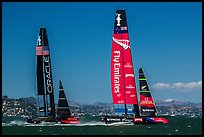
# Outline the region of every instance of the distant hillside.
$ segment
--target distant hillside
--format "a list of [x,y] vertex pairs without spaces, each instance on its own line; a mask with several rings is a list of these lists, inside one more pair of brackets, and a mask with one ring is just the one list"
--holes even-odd
[[158,106],[193,106],[197,108],[202,108],[202,103],[199,103],[187,102],[176,100],[171,99],[167,99],[167,100],[158,101],[155,103],[157,107]]
[[24,101],[28,103],[35,104],[36,102],[36,98],[32,97],[23,97],[18,99]]
[[[165,101],[166,100],[162,101],[158,101],[154,104],[157,104],[155,105],[159,107],[162,106],[167,106],[171,107],[169,106],[173,106],[180,107],[178,106],[184,107],[182,106],[191,107],[202,108],[202,103],[200,103],[186,102],[175,100],[169,101]],[[96,102],[97,103],[90,104],[88,105],[92,105],[100,107],[112,107],[113,105],[112,103]],[[89,104],[84,104],[78,103],[74,101],[71,101],[70,106],[74,105],[74,106],[78,105],[76,106],[80,106],[82,107],[87,105]]]
[[[196,116],[194,115],[202,116],[202,103],[183,102],[178,100],[168,99],[167,100],[159,101],[156,102],[156,106],[159,114],[172,115],[170,114],[181,115]],[[37,110],[36,105],[36,99],[33,97],[24,97],[17,99],[11,99],[6,96],[2,96],[2,112],[3,116],[15,116],[20,115],[29,116],[32,114],[36,114]],[[69,101],[68,103],[72,112],[78,115],[82,115],[87,114],[94,115],[113,114],[114,112],[112,103],[97,102],[92,104],[88,104],[76,102],[74,101]],[[57,107],[57,102],[56,105]]]
[[[193,106],[198,108],[202,108],[202,103],[198,103],[188,102],[181,101],[173,99],[167,99],[165,100],[158,101],[154,104],[156,104],[156,106]],[[102,107],[110,107],[114,104],[110,103],[98,102],[96,102],[92,104],[80,103],[75,101],[69,100],[68,104],[73,107],[79,107],[88,106],[86,105],[90,106],[90,105]],[[23,97],[18,99],[32,104],[36,104],[36,98],[32,97]],[[2,99],[5,98],[5,96],[3,96]],[[6,98],[10,99],[7,96],[6,97]],[[57,103],[56,104],[57,106]]]

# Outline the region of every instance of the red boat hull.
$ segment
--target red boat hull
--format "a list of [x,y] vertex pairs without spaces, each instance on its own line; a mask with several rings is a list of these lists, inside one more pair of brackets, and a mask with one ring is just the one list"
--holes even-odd
[[80,124],[80,122],[77,117],[69,117],[69,118],[61,120],[58,121],[62,123],[65,124]]
[[168,123],[168,120],[165,118],[161,118],[163,117],[159,118],[161,117],[157,118],[152,118],[154,121],[154,123]]
[[155,118],[151,117],[146,117],[144,118],[135,118],[133,119],[133,123],[168,123],[168,120],[166,118],[160,117],[153,117]]

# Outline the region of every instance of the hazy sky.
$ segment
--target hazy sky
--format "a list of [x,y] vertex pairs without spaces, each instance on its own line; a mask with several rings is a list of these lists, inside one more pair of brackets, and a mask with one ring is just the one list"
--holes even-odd
[[57,101],[59,85],[59,80],[62,80],[67,99],[84,103],[105,102],[109,103],[112,102],[110,75],[111,48],[115,14],[117,9],[125,9],[126,11],[130,42],[138,92],[138,68],[143,66],[154,100],[177,99],[183,101],[202,102],[202,2],[177,2],[173,3],[167,2],[105,2],[18,2],[2,2],[2,8],[2,95],[6,95],[11,98],[15,98],[35,96],[36,82],[36,51],[37,37],[41,26],[47,29],[50,50],[55,98]]

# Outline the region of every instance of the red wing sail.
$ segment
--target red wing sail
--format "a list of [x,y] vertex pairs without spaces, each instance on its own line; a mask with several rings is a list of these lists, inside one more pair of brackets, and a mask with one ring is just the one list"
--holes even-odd
[[137,98],[135,81],[133,65],[132,60],[128,30],[126,16],[125,10],[117,10],[115,19],[114,32],[112,40],[112,46],[111,67],[111,77],[112,91],[113,103],[116,104],[125,104],[138,105],[138,102]]
[[140,68],[139,71],[139,76],[140,92],[140,99],[141,115],[144,116],[156,116],[156,111],[155,104],[151,95],[151,93],[149,87],[147,83],[146,76],[145,78],[144,72],[142,68]]
[[124,74],[125,76],[124,69],[124,49],[122,45],[124,45],[122,42],[123,38],[128,36],[127,31],[128,30],[123,31],[121,30],[122,24],[122,22],[124,27],[126,26],[127,28],[127,24],[125,20],[121,18],[121,13],[117,10],[115,19],[114,32],[112,40],[112,44],[111,69],[111,77],[112,91],[113,103],[116,104],[124,104],[126,103],[125,90],[125,83]]

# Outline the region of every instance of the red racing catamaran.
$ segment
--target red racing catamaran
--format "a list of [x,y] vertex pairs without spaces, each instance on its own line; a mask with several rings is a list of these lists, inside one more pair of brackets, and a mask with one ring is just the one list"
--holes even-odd
[[156,109],[147,84],[142,68],[139,69],[140,92],[140,108],[139,106],[135,81],[135,77],[133,65],[131,52],[130,43],[128,32],[127,22],[125,10],[117,10],[115,18],[114,31],[112,39],[112,43],[111,66],[111,82],[112,92],[113,104],[114,112],[118,114],[114,115],[107,115],[102,117],[102,121],[109,122],[121,122],[126,121],[136,123],[147,123],[145,122],[151,123],[156,122],[169,123],[165,118],[160,118],[156,117]]

